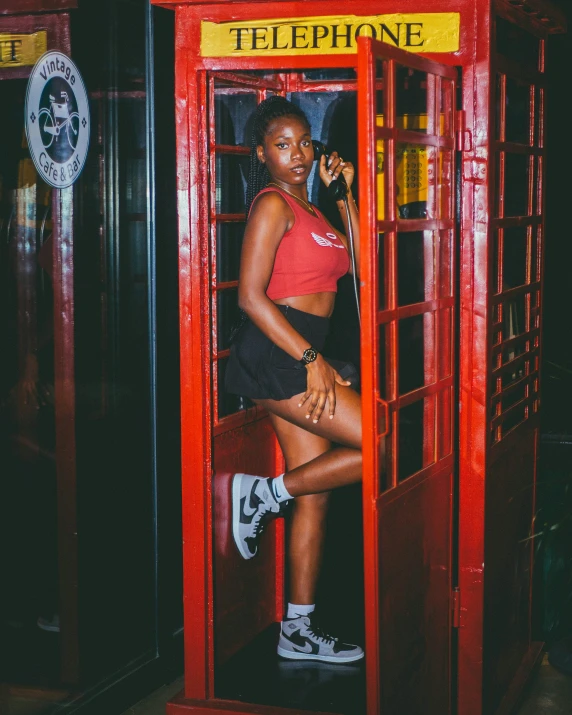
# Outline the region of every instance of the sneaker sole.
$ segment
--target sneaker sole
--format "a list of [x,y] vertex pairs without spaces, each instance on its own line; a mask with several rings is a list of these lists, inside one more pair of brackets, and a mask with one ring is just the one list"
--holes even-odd
[[344,657],[326,656],[321,656],[317,654],[309,654],[291,651],[287,651],[279,646],[277,648],[277,652],[281,657],[292,660],[311,660],[322,661],[332,663],[345,663],[354,662],[363,659],[365,654],[363,652],[357,655]]
[[233,536],[236,546],[240,554],[245,560],[249,560],[256,555],[244,550],[244,547],[239,533],[240,527],[240,490],[242,478],[246,475],[243,473],[238,473],[234,475],[232,486],[232,510]]

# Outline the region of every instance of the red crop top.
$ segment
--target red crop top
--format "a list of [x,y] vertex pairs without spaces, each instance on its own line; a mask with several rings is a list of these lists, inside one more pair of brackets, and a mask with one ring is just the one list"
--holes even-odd
[[313,216],[302,207],[297,200],[278,188],[269,187],[260,191],[257,197],[269,191],[277,191],[286,201],[294,213],[295,218],[294,225],[284,235],[276,253],[272,274],[266,292],[268,297],[273,300],[329,291],[337,292],[337,280],[348,272],[350,265],[348,253],[343,243],[335,234],[320,212],[313,206],[317,215]]

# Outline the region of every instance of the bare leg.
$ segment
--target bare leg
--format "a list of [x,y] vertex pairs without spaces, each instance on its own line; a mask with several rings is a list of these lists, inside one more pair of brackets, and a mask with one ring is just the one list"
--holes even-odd
[[[330,420],[324,415],[316,425],[305,417],[305,409],[298,407],[300,396],[295,396],[288,400],[258,400],[257,403],[265,407],[271,415],[298,427],[304,432],[343,445],[329,450],[300,465],[288,470],[284,478],[284,483],[289,493],[295,497],[326,492],[332,489],[360,481],[362,460],[361,447],[361,401],[359,395],[349,388],[341,386],[336,386],[336,410],[334,418]],[[297,432],[300,439],[302,432]]]
[[[298,497],[295,501],[291,522],[289,546],[290,582],[289,601],[298,604],[313,604],[315,600],[315,593],[322,557],[325,533],[325,522],[328,508],[329,492]],[[310,433],[274,415],[270,416],[285,459],[287,471],[291,471],[327,453],[332,448],[329,440]]]

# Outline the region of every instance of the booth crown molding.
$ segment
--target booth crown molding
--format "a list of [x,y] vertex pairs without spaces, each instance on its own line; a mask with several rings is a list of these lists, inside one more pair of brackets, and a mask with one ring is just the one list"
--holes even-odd
[[565,33],[567,30],[567,19],[564,11],[549,0],[498,0],[499,4],[519,11],[545,28],[550,33]]
[[78,5],[78,0],[0,0],[0,15],[7,15],[24,14],[62,11],[72,9],[76,9]]

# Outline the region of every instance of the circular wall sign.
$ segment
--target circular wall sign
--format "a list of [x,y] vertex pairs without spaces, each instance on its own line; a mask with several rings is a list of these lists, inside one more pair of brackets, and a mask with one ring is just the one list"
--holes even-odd
[[25,124],[29,150],[37,170],[47,183],[56,188],[66,188],[76,181],[85,163],[89,143],[90,127],[88,96],[81,76],[75,65],[64,53],[51,51],[39,58],[33,69],[28,82],[25,105]]

